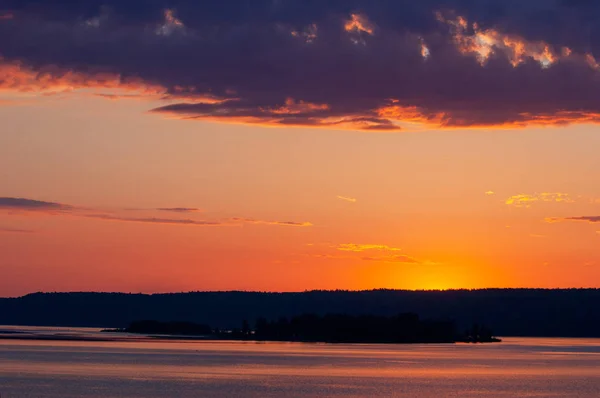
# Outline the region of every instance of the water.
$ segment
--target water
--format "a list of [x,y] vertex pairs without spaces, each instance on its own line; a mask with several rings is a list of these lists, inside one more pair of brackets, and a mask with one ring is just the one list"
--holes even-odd
[[[74,397],[112,398],[121,397],[287,397],[475,397],[600,397],[600,339],[564,339],[506,338],[503,343],[488,345],[348,345],[203,341],[180,341],[126,337],[120,341],[60,341],[0,340],[0,393],[2,398],[47,397],[65,398]],[[51,329],[30,328],[29,334],[98,338],[107,336],[92,329]]]

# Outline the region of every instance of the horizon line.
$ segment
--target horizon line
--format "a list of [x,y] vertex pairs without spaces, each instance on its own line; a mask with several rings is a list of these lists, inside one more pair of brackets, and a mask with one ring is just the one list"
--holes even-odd
[[373,292],[381,291],[396,292],[413,292],[428,293],[488,291],[492,290],[515,291],[535,290],[540,291],[590,290],[600,290],[600,287],[557,287],[553,288],[543,287],[488,287],[484,288],[461,288],[439,289],[402,289],[384,288],[362,289],[355,290],[351,289],[309,289],[302,291],[285,291],[251,290],[241,290],[237,289],[227,290],[198,290],[182,291],[160,292],[135,292],[113,291],[39,291],[27,293],[19,296],[0,296],[0,299],[17,299],[35,295],[70,294],[109,294],[132,295],[143,295],[147,296],[160,295],[187,294],[210,293],[243,293],[266,294],[295,294],[318,293],[333,293],[338,292],[350,293]]

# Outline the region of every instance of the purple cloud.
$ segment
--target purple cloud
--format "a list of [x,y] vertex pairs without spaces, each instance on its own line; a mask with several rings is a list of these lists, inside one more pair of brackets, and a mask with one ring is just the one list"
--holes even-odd
[[533,0],[519,3],[496,0],[425,0],[413,2],[357,0],[307,3],[301,0],[275,1],[270,0],[205,2],[186,0],[161,1],[71,0],[64,2],[42,2],[31,0],[5,0],[0,7],[0,15],[12,15],[0,21],[0,89],[27,91],[70,91],[85,87],[104,91],[99,94],[110,97],[150,97],[165,103],[152,112],[206,121],[282,126],[324,127],[378,131],[396,131],[419,128],[512,127],[600,122],[600,61],[600,32],[596,23],[600,16],[600,3],[588,1]]

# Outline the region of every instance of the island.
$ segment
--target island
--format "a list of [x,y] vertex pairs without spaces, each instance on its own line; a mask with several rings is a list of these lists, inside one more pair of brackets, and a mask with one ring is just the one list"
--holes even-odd
[[125,328],[103,330],[103,332],[137,334],[167,338],[188,338],[203,339],[304,342],[341,343],[381,343],[396,344],[439,343],[481,343],[500,342],[486,326],[474,325],[462,333],[457,333],[454,321],[445,320],[421,320],[417,314],[407,313],[390,317],[370,315],[329,314],[325,315],[307,314],[287,318],[283,317],[273,320],[258,318],[253,329],[247,320],[241,321],[241,328],[226,330],[212,328],[208,325],[189,322],[164,322],[152,320],[135,321]]

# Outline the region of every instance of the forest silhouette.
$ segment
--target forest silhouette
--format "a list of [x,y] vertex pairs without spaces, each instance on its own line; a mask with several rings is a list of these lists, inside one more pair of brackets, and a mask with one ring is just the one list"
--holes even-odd
[[36,293],[17,298],[0,298],[0,324],[59,326],[84,326],[108,328],[126,328],[132,321],[148,319],[164,322],[175,321],[202,323],[223,329],[239,328],[242,319],[253,321],[261,317],[272,320],[310,314],[322,316],[329,314],[384,316],[390,317],[403,313],[416,313],[423,319],[454,320],[457,330],[465,330],[475,324],[485,325],[501,336],[533,336],[600,337],[600,289],[484,289],[478,290],[424,291],[379,290],[363,291],[311,291],[294,293],[240,292],[203,292],[156,294],[90,293]]

